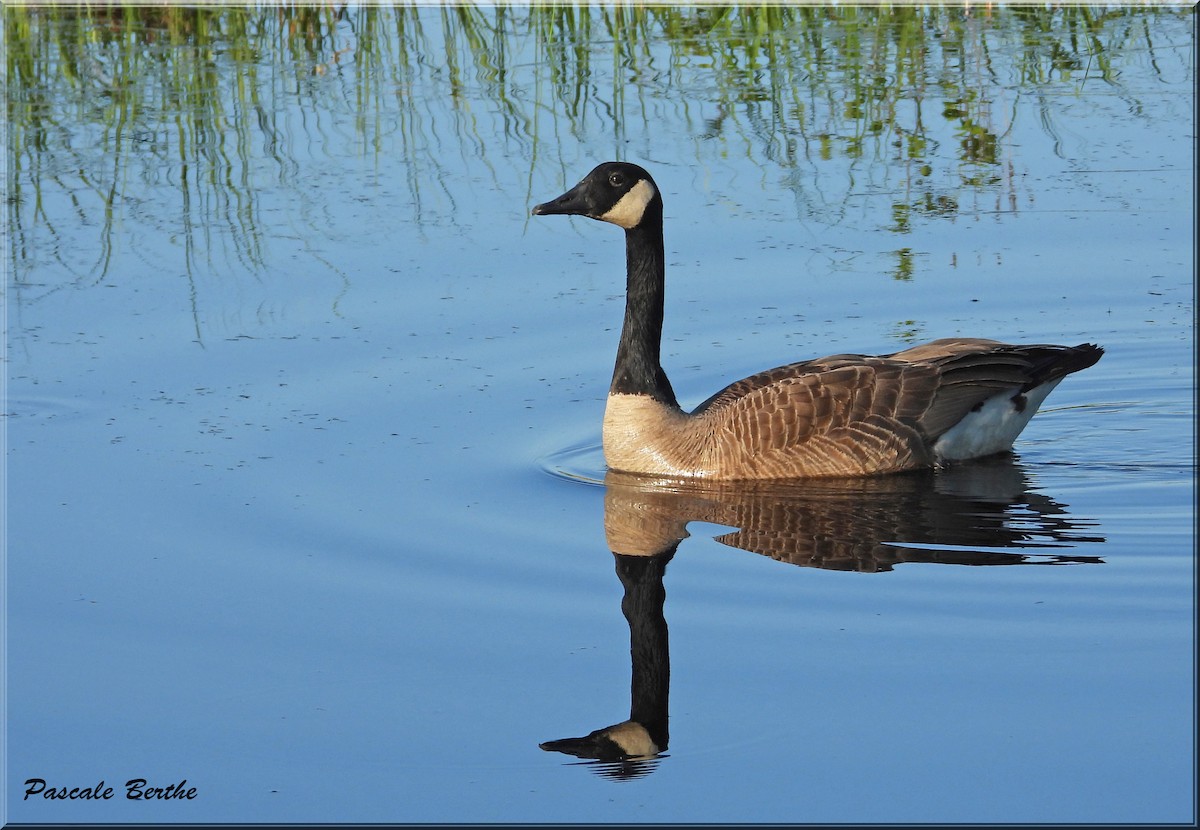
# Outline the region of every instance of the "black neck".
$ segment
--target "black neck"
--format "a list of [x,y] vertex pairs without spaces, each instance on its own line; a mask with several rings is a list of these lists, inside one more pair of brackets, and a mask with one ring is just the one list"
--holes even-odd
[[610,393],[639,394],[646,395],[672,406],[677,406],[675,395],[660,363],[660,354],[665,290],[664,286],[665,270],[664,244],[660,215],[626,231],[627,275],[626,309]]

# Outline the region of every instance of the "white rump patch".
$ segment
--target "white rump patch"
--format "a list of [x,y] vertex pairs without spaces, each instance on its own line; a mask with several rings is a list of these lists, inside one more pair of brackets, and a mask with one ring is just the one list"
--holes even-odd
[[655,189],[646,179],[641,179],[608,211],[597,218],[601,220],[610,222],[626,229],[635,228],[641,221],[646,208],[655,196]]
[[1037,387],[1024,394],[1025,404],[1019,411],[1013,400],[1014,391],[1001,393],[985,400],[979,408],[969,413],[935,442],[932,449],[938,461],[960,461],[984,457],[1009,450],[1017,437],[1026,426],[1048,394],[1059,384],[1061,378]]

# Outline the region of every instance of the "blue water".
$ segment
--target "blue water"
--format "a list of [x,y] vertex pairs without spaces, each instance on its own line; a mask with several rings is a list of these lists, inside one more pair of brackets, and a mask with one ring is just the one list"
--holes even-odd
[[[1194,17],[1147,16],[1153,48],[1105,46],[1118,71],[1106,80],[1080,73],[1024,85],[1012,65],[1020,39],[995,37],[991,115],[1004,152],[987,187],[962,186],[958,136],[928,100],[931,174],[921,178],[882,141],[863,156],[818,153],[818,101],[789,164],[759,141],[756,109],[739,108],[721,138],[703,137],[720,92],[702,61],[672,69],[674,82],[630,81],[620,131],[598,106],[572,125],[551,98],[531,40],[513,40],[513,88],[542,121],[515,131],[495,105],[489,77],[468,74],[458,101],[444,94],[438,9],[427,9],[424,68],[359,112],[353,93],[368,69],[310,74],[264,101],[285,152],[272,158],[261,139],[207,160],[237,187],[194,177],[169,150],[128,154],[110,219],[99,188],[77,187],[70,158],[98,172],[97,124],[80,123],[43,176],[37,216],[27,182],[9,217],[6,576],[6,811],[11,822],[1189,822],[1194,820]],[[1104,360],[1061,384],[1018,442],[1014,459],[969,477],[920,477],[880,489],[805,487],[755,493],[675,493],[605,484],[598,432],[621,317],[624,257],[618,231],[581,219],[530,219],[528,211],[615,154],[648,165],[665,193],[669,266],[663,361],[685,406],[758,369],[828,353],[894,351],[913,341],[960,334],[1028,342],[1101,343]],[[630,633],[606,526],[628,521],[622,498],[690,524],[663,576],[670,663],[670,742],[664,756],[641,765],[588,764],[537,745],[625,720],[630,708]],[[733,523],[777,508],[800,525],[785,543],[770,521],[767,552],[727,544]],[[113,786],[110,801],[24,799],[28,778],[56,787]],[[892,209],[923,199],[921,181],[958,202],[948,213],[915,213],[900,232]],[[195,799],[128,801],[126,780],[196,787]],[[595,41],[596,96],[612,85],[608,43]],[[300,60],[281,53],[259,57],[261,73]],[[896,279],[900,248],[911,252],[912,274]]]

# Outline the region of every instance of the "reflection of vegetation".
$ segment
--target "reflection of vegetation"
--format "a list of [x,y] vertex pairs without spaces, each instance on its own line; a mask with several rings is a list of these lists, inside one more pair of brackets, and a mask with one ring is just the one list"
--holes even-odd
[[[957,215],[960,190],[1000,190],[1011,180],[1012,151],[996,113],[1028,90],[1039,100],[1046,131],[1053,135],[1055,85],[1081,83],[1084,73],[1116,86],[1127,44],[1154,51],[1156,19],[1186,19],[1189,9],[1059,7],[651,6],[598,4],[422,7],[247,6],[6,6],[3,11],[8,100],[8,221],[16,277],[50,264],[82,281],[107,275],[124,227],[175,240],[185,274],[233,263],[254,272],[267,264],[259,190],[297,188],[305,164],[327,160],[330,144],[368,158],[395,153],[405,158],[413,217],[418,224],[453,221],[456,193],[448,181],[447,156],[482,165],[485,177],[513,159],[556,170],[576,161],[565,150],[567,138],[621,155],[649,144],[664,119],[687,125],[698,161],[735,153],[788,172],[837,161],[850,167],[844,201],[866,167],[904,180],[880,185],[895,194],[890,229],[905,234],[914,219]],[[819,206],[802,176],[788,175],[803,211],[840,210],[826,190]],[[299,193],[295,203],[306,240],[325,218]],[[140,193],[158,187],[162,202],[143,201]]]
[[897,250],[893,252],[896,258],[896,265],[891,271],[893,279],[900,281],[908,281],[913,278],[914,270],[914,253],[911,248],[906,247]]
[[907,344],[914,344],[924,336],[924,326],[916,320],[903,320],[895,324],[890,334],[891,338],[899,340]]

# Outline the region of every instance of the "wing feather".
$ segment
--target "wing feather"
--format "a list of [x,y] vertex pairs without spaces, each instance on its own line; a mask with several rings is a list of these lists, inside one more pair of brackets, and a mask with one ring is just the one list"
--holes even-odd
[[1077,347],[1045,346],[1011,346],[997,341],[951,337],[884,356],[838,355],[777,367],[732,383],[696,408],[692,414],[714,436],[714,452],[725,456],[716,462],[719,467],[745,468],[757,475],[857,474],[930,464],[929,448],[935,440],[988,398],[1007,392],[1015,396],[1037,385],[1089,366],[1100,358],[1101,350],[1087,343]]

